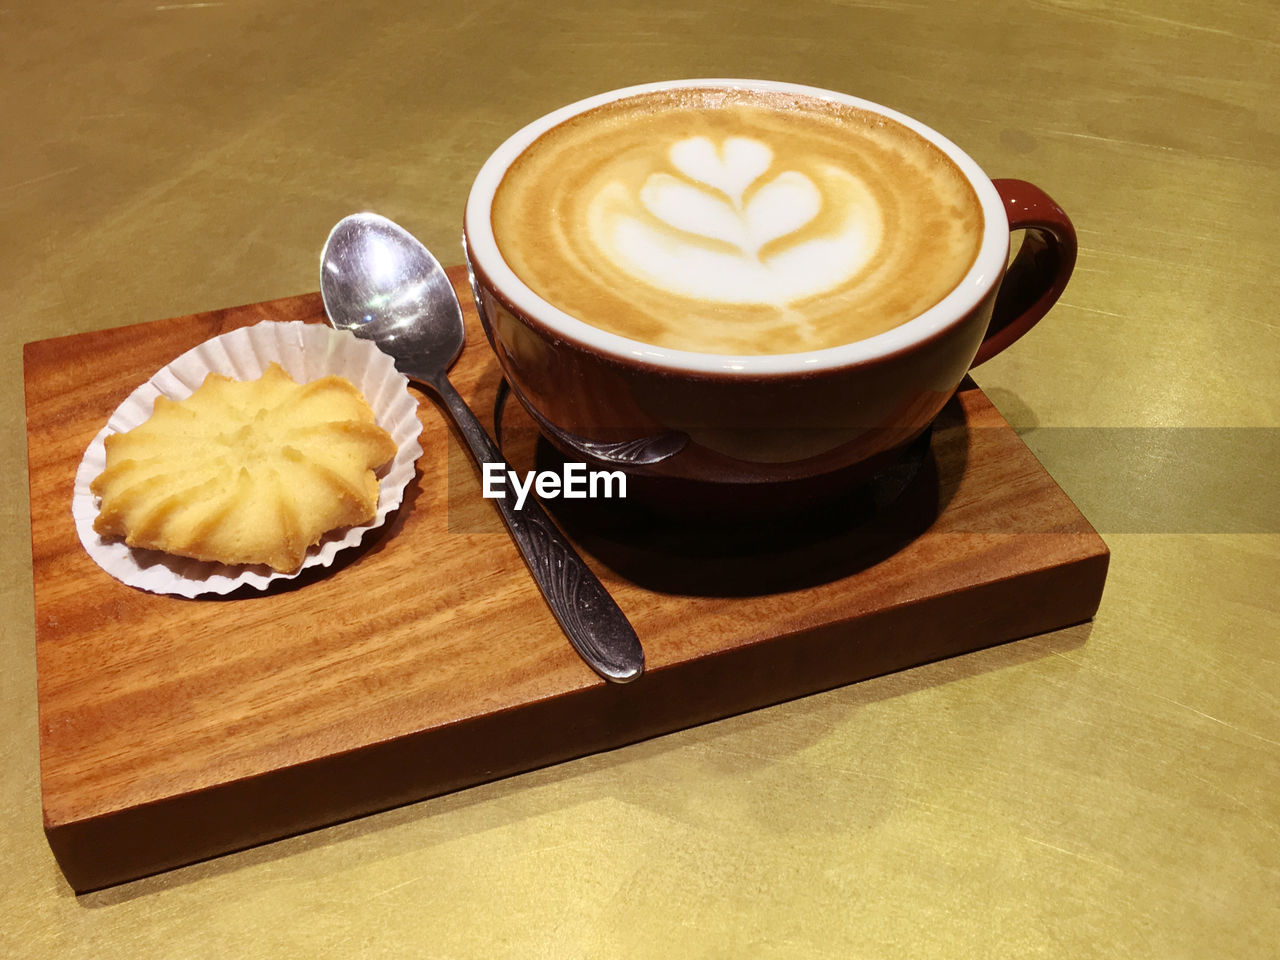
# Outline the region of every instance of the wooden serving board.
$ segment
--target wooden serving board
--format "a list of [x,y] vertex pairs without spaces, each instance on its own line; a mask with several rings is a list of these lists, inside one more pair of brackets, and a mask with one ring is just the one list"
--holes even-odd
[[[574,521],[584,553],[635,625],[647,655],[647,673],[629,686],[607,685],[580,661],[566,642],[480,489],[479,476],[431,399],[420,402],[424,453],[402,508],[377,535],[325,572],[270,591],[191,601],[125,587],[96,566],[79,544],[70,513],[73,477],[87,445],[118,403],[156,370],[204,339],[265,319],[323,321],[320,297],[314,294],[28,344],[24,348],[35,600],[41,769],[46,834],[65,876],[78,892],[105,886],[265,841],[907,667],[1088,620],[1098,607],[1109,561],[1107,547],[974,384],[967,382],[939,420],[919,473],[898,501],[869,517],[834,518],[781,535],[647,526],[600,528]],[[501,374],[475,317],[463,272],[451,273],[467,310],[469,344],[454,369],[453,381],[483,417],[492,409]],[[504,420],[504,442],[515,467],[531,467],[536,435],[514,404]]]

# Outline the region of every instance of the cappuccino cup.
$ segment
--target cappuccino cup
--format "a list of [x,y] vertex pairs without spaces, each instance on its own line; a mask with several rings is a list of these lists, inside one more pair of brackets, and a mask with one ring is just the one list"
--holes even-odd
[[[891,461],[927,429],[972,367],[1004,349],[1034,325],[1060,296],[1075,263],[1076,239],[1070,220],[1045,193],[1023,180],[992,180],[947,138],[902,113],[842,93],[766,80],[703,79],[643,84],[592,97],[548,114],[515,133],[488,158],[475,179],[465,210],[464,247],[479,315],[510,387],[547,439],[568,459],[661,481],[723,490],[864,475]],[[1027,231],[1017,257],[1009,264],[1011,230]]]

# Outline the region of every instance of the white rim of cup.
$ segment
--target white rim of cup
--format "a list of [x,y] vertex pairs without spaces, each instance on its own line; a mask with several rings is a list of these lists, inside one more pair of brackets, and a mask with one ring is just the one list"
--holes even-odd
[[[827,370],[880,359],[919,344],[968,315],[992,289],[1006,268],[1009,245],[1009,228],[1003,202],[986,172],[954,143],[918,120],[874,102],[822,88],[777,81],[708,78],[655,82],[630,86],[583,99],[542,116],[513,134],[490,155],[476,176],[467,200],[464,218],[465,247],[475,263],[513,305],[555,331],[601,353],[627,361],[685,371],[750,376]],[[758,355],[721,355],[660,347],[611,333],[579,320],[540,297],[517,276],[500,253],[493,232],[490,210],[496,191],[511,163],[539,136],[576,115],[617,100],[666,89],[713,87],[806,95],[864,109],[901,123],[938,147],[958,166],[976,193],[984,216],[983,238],[975,261],[960,282],[937,304],[908,321],[878,335],[834,347],[797,353]]]

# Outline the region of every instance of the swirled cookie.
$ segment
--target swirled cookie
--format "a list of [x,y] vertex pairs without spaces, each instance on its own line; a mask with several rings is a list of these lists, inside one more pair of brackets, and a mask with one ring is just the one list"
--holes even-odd
[[393,457],[398,449],[392,437],[376,424],[373,412],[357,388],[344,378],[331,375],[300,386],[274,362],[257,381],[238,381],[213,373],[184,401],[156,398],[152,416],[134,429],[105,437],[106,468],[90,485],[102,504],[93,528],[103,536],[123,537],[129,546],[153,549],[179,556],[234,565],[265,564],[282,573],[298,569],[308,548],[333,529],[369,522],[376,514],[379,486],[375,470]]

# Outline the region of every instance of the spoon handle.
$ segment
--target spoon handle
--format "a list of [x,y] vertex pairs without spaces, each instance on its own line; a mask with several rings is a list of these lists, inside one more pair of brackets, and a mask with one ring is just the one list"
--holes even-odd
[[[605,680],[622,683],[635,679],[644,669],[644,652],[633,628],[618,605],[531,493],[517,511],[508,497],[495,498],[496,505],[527,566],[568,639],[585,662]],[[479,464],[496,463],[507,469],[505,459],[468,405],[444,375],[433,377],[415,377],[430,386],[440,397]]]

